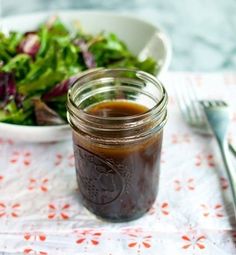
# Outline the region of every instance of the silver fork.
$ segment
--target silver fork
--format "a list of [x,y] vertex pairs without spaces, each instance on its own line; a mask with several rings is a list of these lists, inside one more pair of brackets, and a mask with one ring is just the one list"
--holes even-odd
[[[178,102],[182,115],[185,121],[192,127],[195,132],[205,135],[212,135],[212,131],[210,128],[206,118],[202,109],[195,89],[194,86],[189,86],[181,84],[182,85],[181,90],[182,88],[181,92],[175,88]],[[236,155],[236,148],[230,142],[228,145],[230,150],[235,157]]]
[[202,99],[201,104],[202,105],[209,124],[215,136],[219,146],[223,161],[228,177],[230,184],[232,194],[233,198],[234,208],[235,216],[236,214],[236,171],[231,164],[230,158],[227,141],[227,134],[230,121],[230,116],[228,106],[224,101],[220,100],[203,100]]
[[[180,86],[182,85],[181,90],[176,90],[176,87],[175,87],[178,103],[183,117],[188,124],[198,133],[206,135],[212,135],[212,131],[210,128],[205,115],[198,99],[196,90],[195,90],[194,86],[183,86],[183,82]],[[233,178],[231,178],[231,173],[229,178],[231,189],[234,188],[232,192],[234,199],[234,209],[236,215],[235,202],[235,185],[236,185],[235,180],[235,175],[233,171]],[[236,150],[232,144],[227,145],[227,141],[225,137],[224,143],[224,147],[229,147],[232,153],[236,156]],[[228,174],[228,169],[227,171],[227,176]],[[226,157],[228,157],[228,152],[227,155]],[[232,167],[230,167],[231,171]],[[233,184],[234,181],[235,184]]]

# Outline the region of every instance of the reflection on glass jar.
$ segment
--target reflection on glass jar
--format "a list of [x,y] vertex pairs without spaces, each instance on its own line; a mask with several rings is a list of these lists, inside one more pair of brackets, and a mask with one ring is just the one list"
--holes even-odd
[[68,119],[73,131],[73,139],[77,179],[79,187],[79,195],[85,207],[98,216],[111,221],[126,221],[138,218],[149,210],[156,198],[158,188],[163,127],[167,118],[167,96],[165,88],[156,78],[144,72],[121,69],[100,69],[88,72],[79,78],[69,92],[68,97]]

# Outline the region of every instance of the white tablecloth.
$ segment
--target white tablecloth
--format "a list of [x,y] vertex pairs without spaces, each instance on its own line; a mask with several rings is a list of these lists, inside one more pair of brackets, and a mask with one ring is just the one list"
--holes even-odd
[[[50,144],[24,144],[4,138],[4,134],[0,134],[0,200],[0,254],[62,254],[69,255],[88,254],[111,255],[136,254],[161,255],[207,254],[222,255],[236,254],[236,231],[232,203],[227,179],[216,143],[213,138],[201,136],[188,127],[182,119],[176,100],[173,87],[179,88],[184,82],[189,86],[194,86],[201,95],[205,97],[226,99],[231,104],[233,113],[229,137],[236,144],[236,74],[228,73],[222,74],[170,73],[162,79],[169,92],[170,97],[169,106],[169,120],[165,130],[161,167],[160,187],[157,200],[152,209],[143,217],[138,220],[127,223],[107,223],[99,220],[78,202],[72,145],[71,141],[67,142]],[[236,169],[236,159],[232,159]]]

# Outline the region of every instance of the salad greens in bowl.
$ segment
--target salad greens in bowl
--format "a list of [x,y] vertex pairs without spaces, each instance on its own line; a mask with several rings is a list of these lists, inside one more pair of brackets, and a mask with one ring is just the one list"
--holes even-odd
[[[165,58],[159,59],[151,52],[157,45],[152,42],[158,31],[150,24],[143,22],[147,36],[145,43],[141,46],[137,54],[130,43],[134,38],[126,41],[126,37],[135,36],[137,41],[139,37],[135,32],[139,31],[137,27],[142,21],[122,16],[106,13],[78,12],[63,12],[57,16],[48,14],[38,14],[34,20],[34,27],[30,22],[33,17],[27,14],[23,17],[7,18],[4,26],[11,24],[11,18],[15,22],[22,22],[24,28],[28,17],[29,29],[17,29],[17,25],[9,28],[7,32],[0,32],[0,137],[3,133],[8,137],[26,141],[53,141],[67,139],[70,135],[70,130],[66,120],[66,99],[67,91],[82,72],[94,68],[103,67],[112,68],[121,67],[142,70],[152,74],[158,74],[168,62]],[[133,31],[132,35],[126,33],[126,27],[121,24],[125,21],[128,27],[128,32]],[[107,30],[105,25],[105,21],[110,22]],[[91,29],[92,25],[96,25],[96,30]],[[93,23],[87,16],[93,17]],[[86,30],[86,21],[90,24]],[[68,25],[68,19],[73,25]],[[141,30],[140,35],[145,32]]]

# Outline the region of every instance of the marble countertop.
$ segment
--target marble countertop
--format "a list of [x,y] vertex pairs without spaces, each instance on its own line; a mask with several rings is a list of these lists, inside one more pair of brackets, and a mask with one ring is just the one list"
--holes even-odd
[[49,0],[0,0],[2,16],[12,15],[34,11],[52,10],[61,9],[88,9],[111,10],[122,13],[135,15],[160,26],[165,30],[172,40],[173,48],[173,56],[170,69],[181,71],[221,71],[234,70],[236,67],[236,35],[235,31],[236,23],[236,0],[207,0],[180,0],[176,1],[170,0],[131,0],[127,1],[117,0]]

